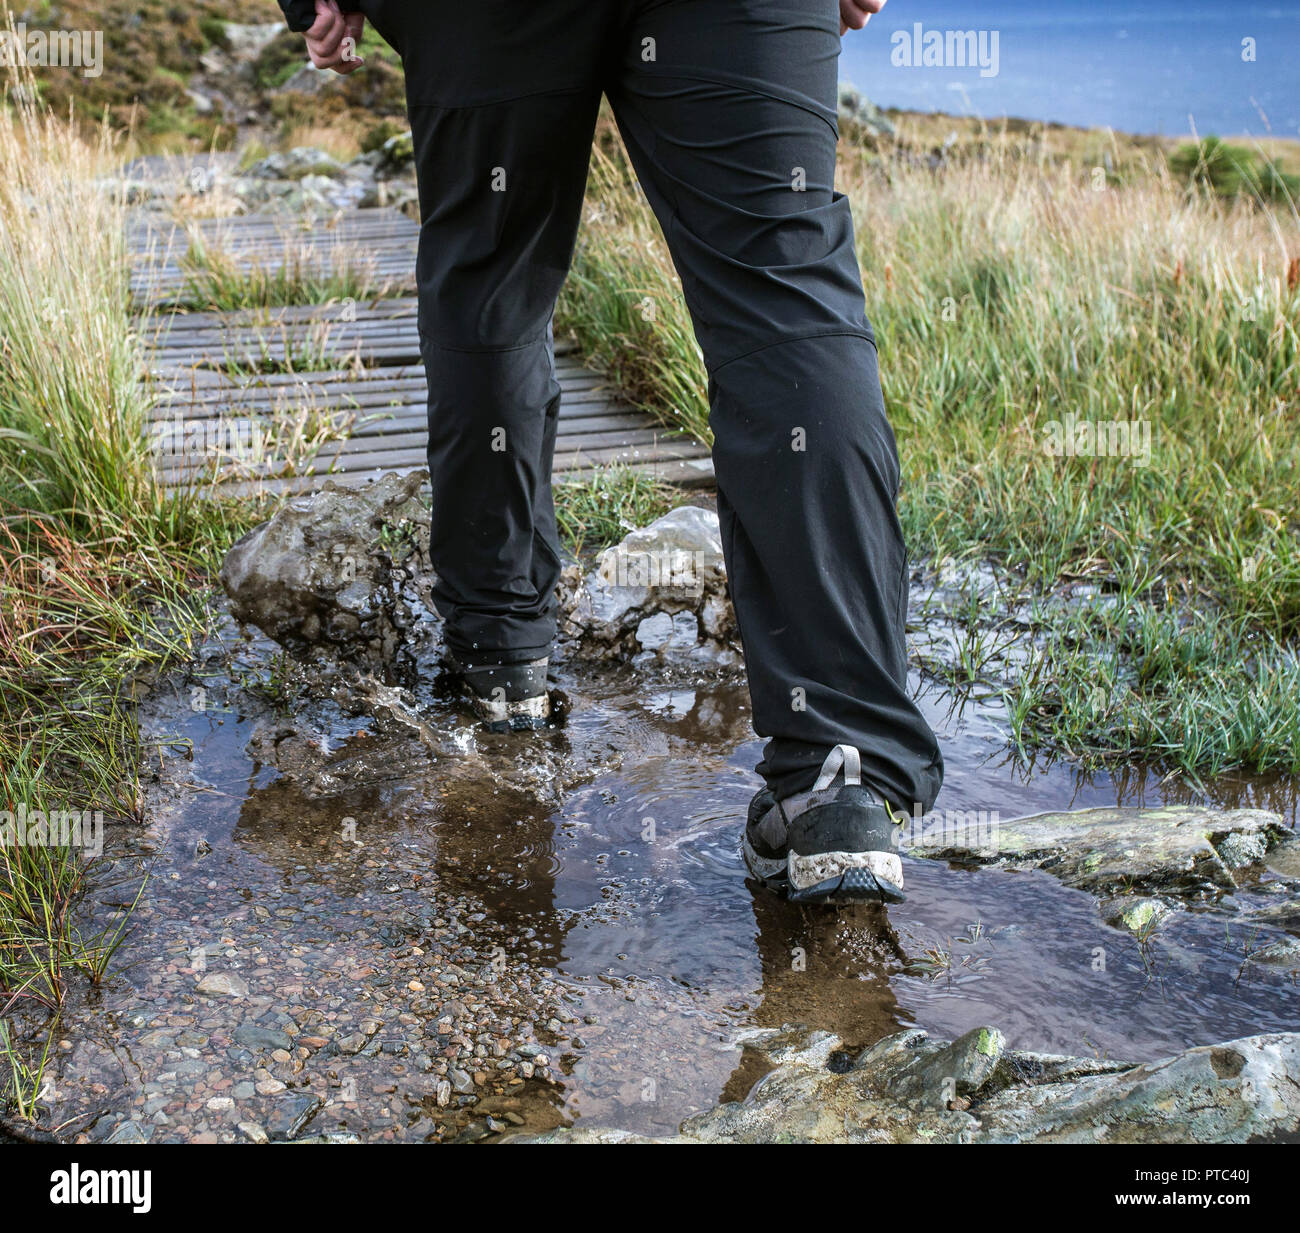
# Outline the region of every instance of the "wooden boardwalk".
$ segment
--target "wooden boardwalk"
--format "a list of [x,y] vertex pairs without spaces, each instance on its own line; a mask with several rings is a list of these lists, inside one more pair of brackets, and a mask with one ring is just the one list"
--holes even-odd
[[[198,223],[199,241],[238,267],[273,272],[287,263],[325,271],[364,261],[367,275],[390,294],[376,300],[221,313],[170,311],[188,286],[184,259],[194,235],[147,218],[132,224],[128,238],[133,258],[131,289],[137,303],[148,308],[149,373],[158,393],[151,436],[160,476],[172,488],[216,479],[230,495],[295,493],[318,488],[328,477],[345,484],[363,485],[390,471],[407,471],[424,466],[426,389],[412,288],[417,226],[395,210],[373,209],[343,213],[334,222],[305,228],[294,221],[261,215]],[[680,485],[711,484],[713,474],[707,446],[664,430],[652,417],[623,403],[561,343],[555,348],[562,399],[554,469],[557,478],[582,476],[608,464],[621,463]]]

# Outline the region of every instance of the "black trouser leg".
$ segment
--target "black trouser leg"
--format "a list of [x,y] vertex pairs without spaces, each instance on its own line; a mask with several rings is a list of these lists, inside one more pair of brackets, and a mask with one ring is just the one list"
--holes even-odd
[[861,749],[864,773],[896,806],[930,808],[941,784],[942,764],[935,736],[908,694],[905,631],[908,563],[895,508],[900,469],[881,394],[874,339],[866,319],[847,200],[833,191],[839,10],[833,0],[694,0],[635,4],[622,62],[606,85],[637,173],[664,227],[709,370],[714,451],[725,552],[750,681],[755,729],[770,738],[760,771],[780,797],[810,786],[829,748],[843,741]]
[[574,247],[599,96],[600,23],[554,6],[479,0],[459,5],[402,3],[398,0],[361,0],[368,17],[403,56],[421,202],[418,284],[421,341],[429,388],[429,461],[433,496],[431,556],[437,579],[432,598],[445,621],[445,643],[462,661],[515,663],[548,655],[555,632],[555,590],[560,564],[550,480],[560,400],[549,323]]

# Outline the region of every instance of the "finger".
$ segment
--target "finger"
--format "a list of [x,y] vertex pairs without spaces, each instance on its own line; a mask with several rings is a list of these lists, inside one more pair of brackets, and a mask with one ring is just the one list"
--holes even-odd
[[319,69],[332,68],[346,61],[341,44],[331,48],[327,47],[309,48],[309,57],[314,66]]
[[343,22],[342,15],[327,8],[317,10],[317,17],[315,22],[304,34],[308,42],[319,41],[327,36],[332,31],[343,28]]
[[841,25],[845,29],[860,29],[866,24],[867,16],[861,9],[855,0],[840,0]]
[[330,56],[336,53],[346,33],[346,28],[340,18],[334,18],[332,25],[319,35],[313,35],[309,34],[306,40],[308,51],[314,54]]

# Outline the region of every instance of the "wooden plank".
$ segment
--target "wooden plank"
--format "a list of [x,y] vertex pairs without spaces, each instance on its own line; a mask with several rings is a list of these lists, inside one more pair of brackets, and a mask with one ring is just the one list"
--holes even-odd
[[[139,324],[150,345],[150,379],[155,397],[151,446],[158,475],[172,488],[198,484],[205,493],[278,496],[317,488],[328,479],[347,484],[373,483],[380,475],[424,466],[427,391],[420,353],[417,298],[401,293],[347,304],[333,303],[238,311],[146,311]],[[395,210],[340,211],[308,228],[281,216],[253,215],[199,222],[184,228],[153,216],[140,216],[128,227],[132,293],[144,302],[178,297],[191,277],[183,261],[195,237],[242,268],[274,270],[291,261],[322,273],[342,261],[363,263],[368,275],[400,291],[412,285],[418,224]],[[555,347],[557,376],[562,393],[553,473],[586,477],[615,462],[685,485],[711,482],[712,466],[707,447],[661,426],[654,417],[620,401],[601,376],[582,367],[572,343],[562,339]],[[296,463],[297,474],[284,474],[286,463],[273,458],[251,467],[230,459],[213,485],[211,453],[183,446],[197,424],[220,432],[257,422],[267,429],[305,407],[346,433]],[[306,354],[328,364],[320,372],[257,371]]]
[[[387,465],[367,471],[354,471],[323,475],[301,475],[253,481],[233,481],[217,485],[202,484],[198,490],[201,495],[238,498],[260,497],[277,499],[319,490],[327,480],[341,487],[363,487],[391,473],[403,474],[424,468],[421,462],[402,465]],[[688,459],[662,459],[651,461],[624,461],[629,470],[657,478],[666,483],[681,487],[713,487],[714,475],[711,458],[701,457]],[[594,465],[576,465],[556,473],[556,483],[589,480],[609,465],[608,461],[587,460]]]
[[[339,475],[317,476],[297,476],[288,478],[249,482],[233,482],[217,486],[203,485],[199,490],[202,495],[238,498],[260,497],[278,499],[318,490],[327,480],[341,487],[362,487],[375,482],[391,473],[403,474],[423,467],[411,465],[406,467],[381,468],[368,472],[350,472]],[[658,478],[664,482],[683,488],[712,487],[714,483],[713,467],[709,458],[686,460],[663,460],[655,462],[629,464],[630,470]],[[598,474],[602,468],[597,466],[577,467],[556,476],[558,482],[587,480]]]
[[[297,461],[295,469],[302,471],[341,471],[371,470],[383,465],[404,466],[426,458],[426,433],[418,432],[369,439],[354,438],[325,444],[309,458]],[[553,471],[564,471],[582,460],[604,455],[604,451],[617,451],[619,457],[636,456],[643,459],[696,458],[709,453],[700,443],[663,444],[659,432],[652,430],[594,432],[557,440]],[[208,456],[155,455],[155,472],[170,486],[192,475],[228,473],[240,477],[282,473],[287,464],[284,459],[272,458],[263,463],[219,462]]]

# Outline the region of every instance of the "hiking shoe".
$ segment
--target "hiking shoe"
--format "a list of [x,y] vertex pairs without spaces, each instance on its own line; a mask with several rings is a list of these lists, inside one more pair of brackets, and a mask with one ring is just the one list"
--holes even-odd
[[546,681],[549,659],[544,659],[505,665],[469,665],[452,658],[451,664],[454,671],[461,677],[477,715],[490,732],[525,731],[547,727],[551,716],[550,700],[546,690]]
[[861,780],[859,750],[840,744],[830,752],[812,789],[777,802],[769,789],[760,791],[751,801],[741,853],[752,876],[795,903],[903,902],[903,872],[895,838],[895,823],[885,804]]

